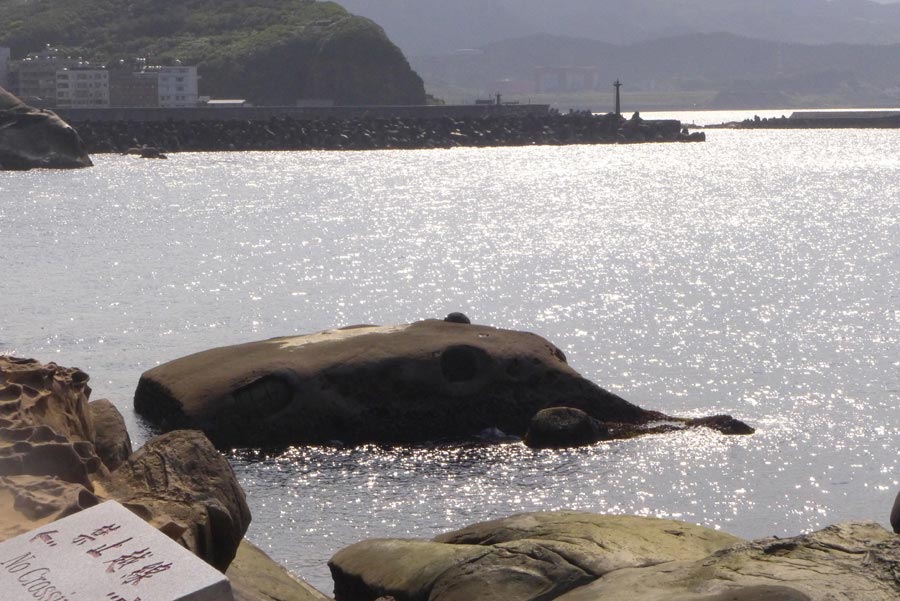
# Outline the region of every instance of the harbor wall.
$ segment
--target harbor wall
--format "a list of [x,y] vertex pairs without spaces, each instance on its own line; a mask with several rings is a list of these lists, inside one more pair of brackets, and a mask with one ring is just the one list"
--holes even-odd
[[550,113],[550,105],[536,104],[494,105],[380,106],[312,107],[207,107],[185,108],[98,108],[58,109],[54,110],[65,120],[71,122],[144,122],[177,121],[187,122],[208,121],[267,121],[274,118],[284,118],[303,121],[328,119],[349,120],[382,119],[419,119],[509,117],[543,116]]

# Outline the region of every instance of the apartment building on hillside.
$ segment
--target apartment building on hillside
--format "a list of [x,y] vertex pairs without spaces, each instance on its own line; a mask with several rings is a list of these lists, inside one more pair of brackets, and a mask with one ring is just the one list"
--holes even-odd
[[101,108],[110,106],[110,85],[109,72],[104,68],[98,68],[86,66],[78,66],[61,69],[56,72],[56,108]]

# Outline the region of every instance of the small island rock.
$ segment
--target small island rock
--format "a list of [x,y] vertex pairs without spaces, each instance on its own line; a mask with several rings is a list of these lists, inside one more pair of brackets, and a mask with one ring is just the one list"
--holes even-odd
[[688,421],[641,408],[583,378],[567,364],[564,354],[549,341],[530,333],[436,320],[428,320],[400,326],[359,326],[212,349],[163,364],[142,374],[135,395],[135,410],[165,430],[194,427],[203,431],[221,448],[302,444],[414,443],[476,437],[478,433],[495,429],[521,438],[534,415],[547,407],[564,406],[579,409],[620,437],[636,435],[646,426],[662,419],[685,427]]

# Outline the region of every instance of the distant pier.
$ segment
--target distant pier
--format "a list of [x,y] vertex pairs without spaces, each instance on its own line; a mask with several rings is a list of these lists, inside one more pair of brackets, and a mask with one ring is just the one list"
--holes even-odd
[[761,118],[757,117],[739,122],[710,126],[706,128],[761,129],[891,129],[900,128],[900,110],[865,110],[857,111],[853,110],[831,111],[795,111],[789,117],[785,116],[774,118]]

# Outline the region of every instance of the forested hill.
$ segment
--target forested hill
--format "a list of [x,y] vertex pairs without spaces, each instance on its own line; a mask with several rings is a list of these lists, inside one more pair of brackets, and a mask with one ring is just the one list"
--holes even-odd
[[72,55],[104,63],[138,57],[146,57],[149,63],[172,63],[176,60],[200,66],[201,93],[221,97],[241,97],[260,104],[292,104],[301,99],[331,99],[341,104],[412,104],[425,102],[423,81],[410,67],[402,52],[390,41],[380,26],[365,18],[353,16],[336,3],[303,0],[0,0],[0,45],[11,46],[14,59],[50,44]]

